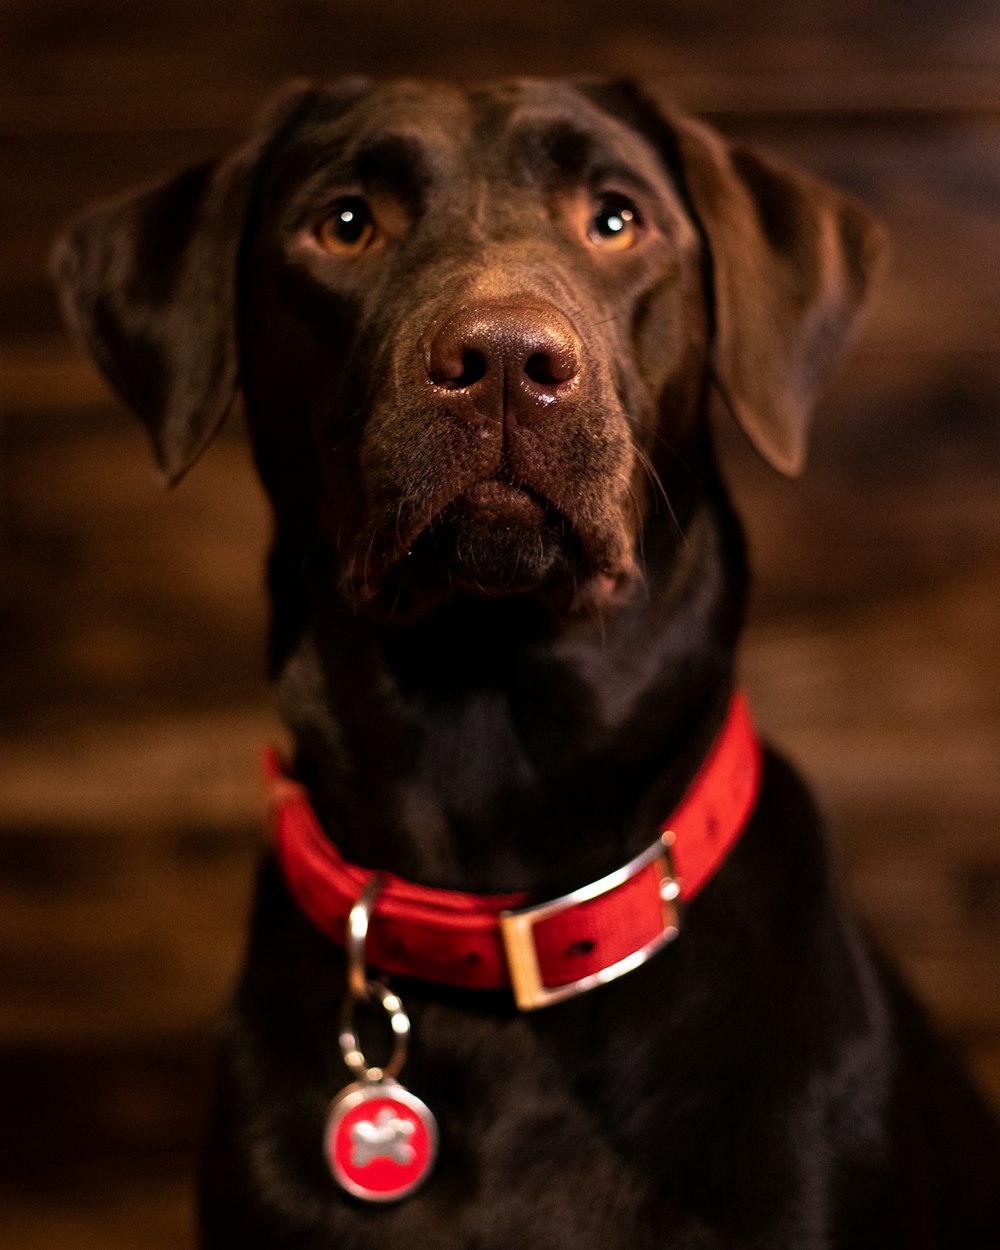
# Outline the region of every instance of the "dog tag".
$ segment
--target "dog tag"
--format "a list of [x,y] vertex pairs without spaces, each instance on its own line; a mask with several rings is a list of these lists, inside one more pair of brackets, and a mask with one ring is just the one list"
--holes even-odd
[[379,1080],[362,1080],[345,1088],[331,1103],[325,1131],[325,1152],[331,1174],[341,1187],[356,1198],[373,1203],[393,1202],[411,1195],[430,1175],[437,1154],[438,1134],[436,1122],[429,1108],[417,1097],[392,1078]]

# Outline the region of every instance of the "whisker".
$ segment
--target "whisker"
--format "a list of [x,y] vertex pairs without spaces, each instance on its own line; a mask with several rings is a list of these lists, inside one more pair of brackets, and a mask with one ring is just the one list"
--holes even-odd
[[360,424],[359,418],[364,418],[366,414],[366,409],[362,406],[353,411],[348,417],[337,417],[337,426],[343,430],[343,436],[338,441],[327,448],[328,454],[336,454],[354,437]]
[[677,537],[682,543],[686,543],[687,539],[682,526],[681,526],[662,480],[652,461],[643,448],[634,443],[634,450],[636,458],[654,489],[662,498],[673,524]]
[[675,446],[668,441],[658,429],[651,431],[653,437],[688,473],[692,472],[691,465],[680,455]]

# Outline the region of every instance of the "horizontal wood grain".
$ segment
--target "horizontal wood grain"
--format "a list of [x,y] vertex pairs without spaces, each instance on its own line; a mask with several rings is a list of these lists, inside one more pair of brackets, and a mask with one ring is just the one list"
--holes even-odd
[[[818,67],[778,74],[758,72],[671,72],[668,77],[647,50],[639,60],[650,65],[648,76],[674,102],[724,125],[730,120],[742,126],[754,122],[780,123],[785,129],[813,125],[886,128],[898,124],[949,127],[961,119],[989,119],[1000,115],[1000,79],[993,68],[893,68],[874,75],[870,69],[840,70]],[[225,143],[246,128],[275,82],[267,80],[258,84],[167,92],[139,87],[123,92],[90,93],[83,98],[69,93],[21,93],[6,96],[0,86],[0,135],[46,139],[71,136],[202,135],[212,142]],[[430,73],[448,74],[448,67],[428,68]]]
[[169,93],[246,86],[290,74],[332,76],[342,72],[451,74],[554,73],[601,69],[617,73],[702,72],[845,75],[863,70],[874,80],[900,70],[987,70],[1000,62],[995,12],[980,0],[956,0],[950,5],[828,5],[819,0],[777,0],[766,8],[733,5],[729,0],[680,0],[666,9],[656,0],[639,0],[612,12],[598,0],[552,0],[543,8],[526,0],[484,4],[474,9],[446,2],[423,8],[387,0],[349,1],[335,8],[308,0],[257,0],[252,21],[238,0],[171,0],[159,5],[126,5],[117,0],[62,0],[60,4],[7,0],[0,12],[0,43],[7,49],[4,78],[8,92],[27,93],[122,94],[155,86]]

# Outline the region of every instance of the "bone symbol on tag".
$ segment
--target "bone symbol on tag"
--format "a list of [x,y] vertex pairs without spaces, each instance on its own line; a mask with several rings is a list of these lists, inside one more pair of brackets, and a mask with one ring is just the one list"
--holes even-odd
[[352,1162],[355,1167],[364,1167],[377,1158],[387,1158],[404,1168],[413,1161],[415,1150],[410,1141],[416,1131],[416,1126],[410,1121],[402,1119],[388,1107],[384,1107],[370,1120],[361,1120],[351,1126],[352,1150]]
[[395,1081],[386,1079],[381,1081],[362,1081],[341,1092],[330,1107],[325,1134],[325,1153],[330,1172],[339,1185],[356,1198],[375,1203],[397,1201],[414,1192],[427,1178],[433,1166],[437,1149],[437,1127],[431,1112],[421,1100]]

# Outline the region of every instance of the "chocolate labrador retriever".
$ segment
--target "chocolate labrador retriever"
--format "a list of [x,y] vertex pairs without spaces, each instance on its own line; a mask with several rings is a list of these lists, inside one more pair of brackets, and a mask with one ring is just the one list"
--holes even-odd
[[270,761],[276,840],[261,869],[248,956],[224,1041],[219,1092],[202,1184],[201,1235],[204,1248],[456,1247],[465,1250],[985,1247],[1000,1238],[1000,1142],[988,1115],[845,905],[810,794],[784,761],[759,746],[733,671],[747,582],[743,542],[712,454],[705,401],[714,386],[763,457],[785,473],[800,469],[808,412],[866,297],[881,238],[865,210],[829,187],[661,108],[627,83],[514,81],[471,87],[353,81],[290,88],[236,153],[97,209],[70,228],[56,256],[68,313],[118,393],[147,425],[169,482],[192,466],[240,394],[274,517],[271,662],[294,747],[287,762]]

